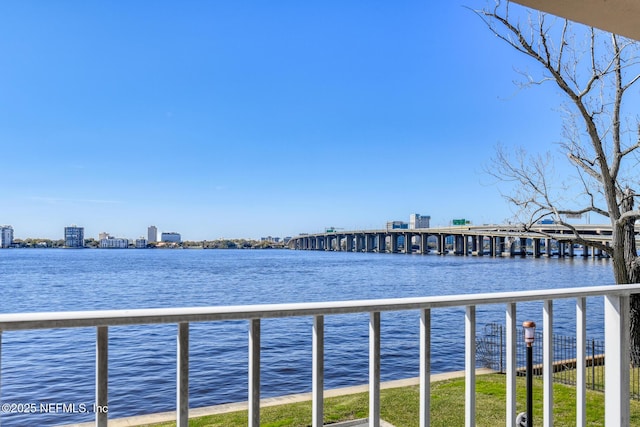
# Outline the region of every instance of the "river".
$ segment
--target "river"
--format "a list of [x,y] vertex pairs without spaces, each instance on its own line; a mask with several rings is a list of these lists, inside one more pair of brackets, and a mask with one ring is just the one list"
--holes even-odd
[[[391,298],[600,285],[614,283],[610,261],[603,259],[505,258],[267,250],[117,250],[11,249],[0,250],[1,313],[202,306]],[[95,366],[95,329],[89,328],[74,329],[9,332],[2,333],[1,396],[2,404],[36,406],[34,413],[0,413],[1,426],[54,425],[93,420],[90,409],[94,402]],[[109,418],[175,410],[175,382],[176,324],[109,328]],[[191,324],[190,341],[190,406],[197,407],[247,400],[247,321]],[[288,318],[262,321],[262,397],[311,391],[311,318]],[[325,323],[325,388],[330,388],[367,383],[368,315],[327,316]],[[381,373],[382,381],[418,376],[418,312],[382,313],[382,354]],[[464,309],[445,309],[432,312],[432,369],[434,373],[464,368]],[[575,315],[573,300],[554,304],[557,333],[573,334]],[[602,337],[602,299],[589,299],[588,336]],[[490,306],[477,309],[478,331],[488,322],[504,322],[504,306]],[[518,323],[526,318],[542,323],[541,303],[518,304]]]

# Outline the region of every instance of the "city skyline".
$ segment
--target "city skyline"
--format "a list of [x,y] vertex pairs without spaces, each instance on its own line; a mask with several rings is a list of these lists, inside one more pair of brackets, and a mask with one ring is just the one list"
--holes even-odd
[[[104,230],[98,233],[96,237],[87,234],[86,239],[100,240],[110,238],[118,238],[127,239],[133,241],[137,239],[144,239],[150,242],[158,242],[162,240],[158,238],[158,234],[163,235],[176,235],[181,236],[180,232],[173,230],[164,230],[154,225],[149,225],[146,229],[146,233],[140,233],[138,237],[130,236],[118,236]],[[23,237],[18,237],[19,240],[26,239],[39,239],[66,240],[67,229],[75,228],[85,230],[85,225],[71,224],[64,227],[63,232],[64,236],[58,239],[52,238],[47,238],[40,236],[27,235]],[[395,221],[405,224],[411,228],[415,228],[413,222],[415,217],[422,219],[422,224],[426,224],[425,227],[428,228],[429,220],[430,216],[422,216],[419,214],[411,214],[408,221]],[[0,227],[0,231],[6,228],[11,230],[11,239],[7,239],[9,243],[13,240],[14,227],[8,224]],[[243,237],[226,236],[227,238],[234,239],[242,239]],[[268,235],[264,235],[253,239],[265,239]],[[278,236],[278,238],[293,237],[291,236]],[[196,241],[206,240],[207,239],[190,239]],[[377,229],[382,229],[385,227],[381,226]],[[274,237],[269,234],[268,238]],[[334,228],[325,228],[329,230]]]
[[506,222],[514,214],[499,193],[509,191],[484,172],[497,144],[521,145],[531,152],[553,151],[561,136],[560,97],[551,85],[519,91],[516,71],[535,66],[492,35],[467,7],[483,7],[484,2],[427,4],[421,2],[349,4],[331,2],[319,4],[236,2],[229,4],[159,1],[151,9],[142,4],[39,3],[8,1],[0,5],[0,86],[5,102],[0,105],[0,140],[5,152],[2,223],[13,224],[16,238],[36,237],[58,239],[65,225],[84,224],[87,237],[106,231],[115,236],[143,237],[148,224],[164,224],[160,228],[180,232],[185,240],[212,240],[225,237],[256,238],[267,235],[293,236],[330,227],[372,229],[419,211],[430,215],[432,226],[447,225],[453,218],[466,218],[477,224]]

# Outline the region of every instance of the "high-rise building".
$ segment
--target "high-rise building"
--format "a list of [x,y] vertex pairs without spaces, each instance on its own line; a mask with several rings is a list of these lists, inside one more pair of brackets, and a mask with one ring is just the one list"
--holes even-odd
[[80,248],[84,247],[84,228],[73,225],[69,227],[65,227],[64,231],[64,235],[65,247],[72,248]]
[[411,214],[410,217],[409,227],[410,229],[414,229],[429,228],[430,226],[430,216],[423,216],[419,214],[415,213],[417,214]]
[[13,230],[12,226],[4,225],[5,226],[0,226],[0,247],[3,248],[10,248],[13,242]]
[[149,243],[157,242],[158,241],[157,236],[158,236],[157,227],[152,225],[148,227],[148,234],[147,239]]

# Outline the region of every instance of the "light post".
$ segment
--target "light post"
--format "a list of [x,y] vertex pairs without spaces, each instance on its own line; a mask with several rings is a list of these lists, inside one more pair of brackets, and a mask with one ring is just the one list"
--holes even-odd
[[535,330],[536,324],[532,321],[526,321],[522,324],[524,331],[524,340],[526,344],[526,388],[527,404],[526,417],[527,427],[533,427],[533,401],[532,397],[533,383],[533,372],[532,359],[533,343],[535,339]]

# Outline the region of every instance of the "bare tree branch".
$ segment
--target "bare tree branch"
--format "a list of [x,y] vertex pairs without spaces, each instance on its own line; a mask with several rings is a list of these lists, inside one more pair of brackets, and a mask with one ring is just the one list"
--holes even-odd
[[[567,177],[567,184],[560,185],[554,173],[552,156],[529,156],[522,148],[510,154],[503,148],[497,148],[491,173],[513,187],[506,197],[528,220],[524,228],[530,228],[535,221],[550,216],[573,235],[573,241],[600,249],[611,255],[616,283],[640,283],[640,259],[637,254],[635,224],[640,217],[640,210],[634,209],[637,194],[632,187],[640,185],[640,174],[633,171],[640,161],[637,155],[640,144],[640,123],[632,108],[636,103],[627,101],[627,95],[640,79],[640,43],[545,15],[498,0],[493,7],[474,11],[498,38],[533,60],[540,67],[537,75],[522,73],[525,87],[553,82],[567,99],[563,129],[564,141],[558,144],[578,175]],[[612,230],[610,245],[581,233],[578,227],[566,220],[567,216],[583,215],[593,213],[609,218]],[[640,296],[631,315],[632,345],[640,350]],[[635,124],[635,142],[628,141]],[[561,21],[560,28],[553,27]]]

